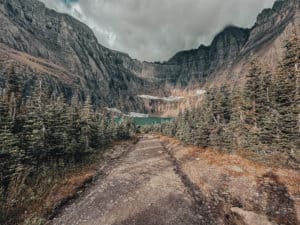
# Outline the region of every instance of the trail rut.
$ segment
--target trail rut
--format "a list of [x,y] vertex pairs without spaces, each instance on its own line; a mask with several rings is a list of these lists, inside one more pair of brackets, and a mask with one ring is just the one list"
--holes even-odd
[[52,225],[199,225],[218,224],[212,218],[208,218],[207,211],[202,209],[208,209],[201,202],[195,193],[192,184],[187,181],[187,177],[181,172],[176,162],[168,153],[159,139],[151,136],[143,136],[133,149],[119,160],[117,165],[106,172],[106,176],[100,178],[76,200],[62,209],[60,213],[47,224]]

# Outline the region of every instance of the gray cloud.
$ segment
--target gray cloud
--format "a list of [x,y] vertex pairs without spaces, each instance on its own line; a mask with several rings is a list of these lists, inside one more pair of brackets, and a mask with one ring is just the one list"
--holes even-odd
[[215,34],[227,25],[232,24],[244,27],[250,27],[254,24],[257,14],[264,8],[272,6],[274,0],[166,0],[87,0],[71,1],[66,5],[66,0],[42,0],[48,7],[53,8],[59,11],[69,13],[90,26],[94,31],[98,39],[100,44],[113,49],[128,53],[131,57],[149,61],[166,60],[180,50],[196,48],[201,44],[209,44],[213,38]]

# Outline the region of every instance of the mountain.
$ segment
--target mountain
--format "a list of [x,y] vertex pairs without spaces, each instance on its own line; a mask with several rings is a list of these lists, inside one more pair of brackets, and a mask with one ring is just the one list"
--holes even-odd
[[[182,86],[186,86],[189,82],[200,81],[204,82],[208,78],[213,77],[213,73],[219,73],[221,69],[224,73],[224,67],[232,69],[234,64],[242,64],[244,60],[248,60],[249,55],[256,54],[259,56],[264,55],[268,55],[267,60],[269,64],[271,58],[274,65],[277,63],[281,56],[282,48],[284,40],[290,35],[293,29],[297,29],[298,36],[300,24],[299,19],[299,0],[281,0],[275,2],[273,8],[269,9],[265,9],[258,15],[256,23],[251,29],[247,29],[231,26],[227,27],[214,38],[210,46],[201,46],[197,49],[179,52],[168,61],[160,65],[154,65],[156,74],[153,76],[160,77],[164,77],[165,71],[169,71],[168,76],[174,78],[173,81]],[[165,68],[167,65],[168,69]]]
[[[82,23],[68,15],[59,13],[49,9],[42,3],[36,0],[0,0],[0,53],[0,72],[4,75],[0,76],[0,86],[3,90],[5,84],[7,67],[12,64],[25,83],[24,93],[30,94],[37,79],[43,79],[48,88],[58,94],[62,93],[69,98],[73,95],[78,93],[82,96],[90,95],[96,105],[120,109],[125,112],[133,111],[138,112],[164,114],[166,110],[175,113],[178,108],[187,106],[186,96],[190,96],[197,101],[198,95],[193,93],[197,92],[200,88],[205,90],[222,84],[230,86],[242,84],[247,68],[248,57],[255,54],[263,62],[271,67],[277,64],[281,56],[283,41],[295,30],[299,36],[300,19],[299,0],[282,0],[276,1],[271,9],[265,9],[258,15],[256,23],[250,30],[233,26],[228,26],[215,37],[210,46],[201,46],[197,49],[179,52],[166,62],[162,63],[151,63],[134,60],[126,54],[111,50],[99,44],[91,29]],[[179,95],[183,98],[175,98],[171,101],[166,101],[159,98],[142,98],[141,95],[167,97],[173,95]]]
[[227,27],[217,35],[209,46],[201,46],[197,49],[190,50],[179,52],[172,57],[167,62],[161,63],[134,62],[134,65],[126,63],[122,64],[139,76],[160,83],[169,96],[184,97],[174,102],[164,102],[154,99],[144,101],[145,105],[150,105],[151,111],[155,112],[160,115],[175,115],[184,108],[194,106],[201,103],[201,98],[198,93],[210,90],[210,89],[224,85],[232,88],[235,86],[243,86],[247,72],[249,68],[249,58],[255,56],[270,70],[275,69],[282,56],[284,43],[295,31],[298,36],[300,33],[300,4],[298,0],[277,0],[271,9],[265,9],[259,14],[255,23],[250,29],[246,29],[233,26]]
[[[52,91],[63,94],[70,98],[75,92],[80,92],[82,96],[87,95],[91,95],[94,103],[101,106],[117,106],[125,110],[129,110],[132,108],[143,111],[143,108],[136,96],[138,91],[146,82],[121,65],[119,59],[122,54],[108,49],[100,45],[97,40],[91,29],[82,23],[68,15],[58,13],[45,7],[44,3],[34,0],[0,0],[0,18],[1,22],[0,26],[1,60],[1,70],[4,75],[8,64],[15,64],[15,69],[24,79],[27,93],[37,79],[42,78]],[[4,87],[4,80],[2,75],[2,79],[1,86]]]

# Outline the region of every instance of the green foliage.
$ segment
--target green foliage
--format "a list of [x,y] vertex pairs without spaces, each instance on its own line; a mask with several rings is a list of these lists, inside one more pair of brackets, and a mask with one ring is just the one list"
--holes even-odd
[[283,150],[289,150],[293,152],[299,151],[299,147],[296,142],[297,138],[299,134],[299,105],[300,101],[299,92],[299,82],[300,72],[296,65],[299,64],[300,56],[300,46],[298,38],[295,33],[291,40],[287,42],[285,46],[286,50],[285,56],[279,67],[278,73],[277,74],[275,95],[275,102],[278,114],[278,129],[279,133],[278,134],[280,146]]
[[[40,82],[33,95],[25,99],[19,99],[21,95],[17,93],[20,89],[18,79],[12,70],[11,78],[8,83],[8,90],[4,95],[0,96],[0,205],[0,223],[4,224],[11,218],[10,224],[14,224],[16,219],[22,212],[24,204],[28,204],[35,199],[44,197],[39,195],[39,185],[45,189],[46,184],[42,185],[44,181],[35,180],[42,176],[43,171],[51,170],[55,167],[59,174],[60,168],[65,168],[72,167],[80,163],[91,155],[99,152],[108,146],[112,144],[113,141],[129,139],[135,132],[136,128],[131,119],[126,118],[122,119],[120,123],[116,122],[110,115],[106,115],[94,110],[89,99],[82,106],[75,96],[72,100],[71,104],[66,103],[63,97],[51,95],[43,86]],[[16,216],[12,216],[15,212]],[[14,204],[19,206],[14,207]]]

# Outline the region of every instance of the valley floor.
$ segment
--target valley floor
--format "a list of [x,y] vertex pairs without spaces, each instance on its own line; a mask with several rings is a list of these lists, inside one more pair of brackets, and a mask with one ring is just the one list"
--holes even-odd
[[298,224],[300,212],[300,172],[290,170],[265,168],[235,155],[222,155],[212,150],[202,150],[185,146],[171,139],[158,137],[151,135],[144,135],[136,145],[115,161],[112,166],[108,167],[98,179],[77,199],[70,204],[64,207],[61,211],[48,225],[163,225],[178,225],[241,224],[270,225],[279,224],[294,225]]

